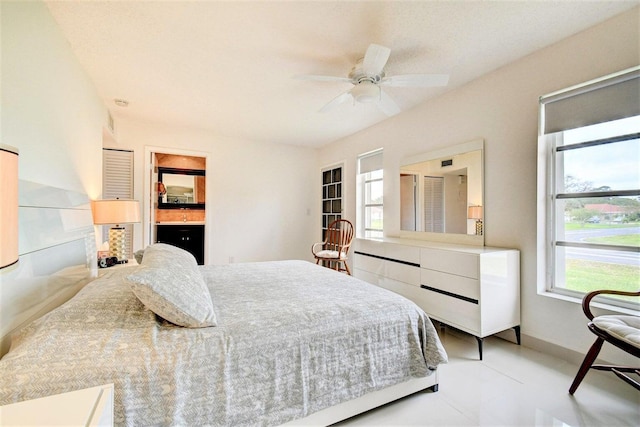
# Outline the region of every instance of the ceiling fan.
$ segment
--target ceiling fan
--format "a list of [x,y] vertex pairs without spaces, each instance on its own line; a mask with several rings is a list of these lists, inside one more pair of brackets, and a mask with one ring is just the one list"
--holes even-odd
[[341,94],[320,109],[320,112],[326,112],[347,101],[366,103],[375,103],[385,115],[391,116],[399,113],[400,109],[390,96],[382,90],[382,86],[397,87],[431,87],[444,86],[448,84],[449,76],[444,74],[411,74],[392,76],[387,76],[384,69],[391,52],[389,48],[375,44],[370,44],[364,57],[356,63],[347,77],[316,75],[300,75],[295,78],[306,80],[337,82],[349,82],[355,86],[351,89]]

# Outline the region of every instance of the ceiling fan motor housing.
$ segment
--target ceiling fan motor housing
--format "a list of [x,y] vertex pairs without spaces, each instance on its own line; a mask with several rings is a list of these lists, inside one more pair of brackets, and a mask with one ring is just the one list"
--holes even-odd
[[360,59],[352,69],[348,76],[355,87],[350,92],[356,102],[367,103],[376,102],[380,100],[381,94],[381,90],[378,84],[385,75],[384,69],[378,73],[369,75],[362,69],[363,59]]

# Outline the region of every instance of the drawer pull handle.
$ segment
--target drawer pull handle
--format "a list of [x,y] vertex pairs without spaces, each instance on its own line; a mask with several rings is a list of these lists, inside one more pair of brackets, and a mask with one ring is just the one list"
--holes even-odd
[[476,299],[474,299],[460,295],[450,292],[435,288],[422,284],[419,286],[423,289],[424,289],[445,295],[451,297],[472,303],[477,305],[480,302]]

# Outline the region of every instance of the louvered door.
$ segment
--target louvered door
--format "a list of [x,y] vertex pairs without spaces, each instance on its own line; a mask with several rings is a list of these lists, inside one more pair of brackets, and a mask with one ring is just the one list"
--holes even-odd
[[[103,148],[103,199],[134,199],[134,183],[133,179],[134,169],[134,152],[130,150]],[[133,224],[122,225],[126,231],[126,252],[128,260],[133,257],[132,248]],[[109,227],[103,227],[103,241],[107,241]]]
[[424,176],[424,231],[431,232],[444,232],[444,181],[443,177],[436,177]]

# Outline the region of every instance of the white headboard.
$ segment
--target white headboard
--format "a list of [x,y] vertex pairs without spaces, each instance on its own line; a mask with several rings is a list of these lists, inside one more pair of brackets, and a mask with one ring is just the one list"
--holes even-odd
[[97,276],[97,254],[89,199],[86,194],[52,187],[21,180],[19,184],[19,261],[17,265],[0,271],[0,357],[9,350],[11,335],[27,324],[65,302],[81,289],[84,285]]

